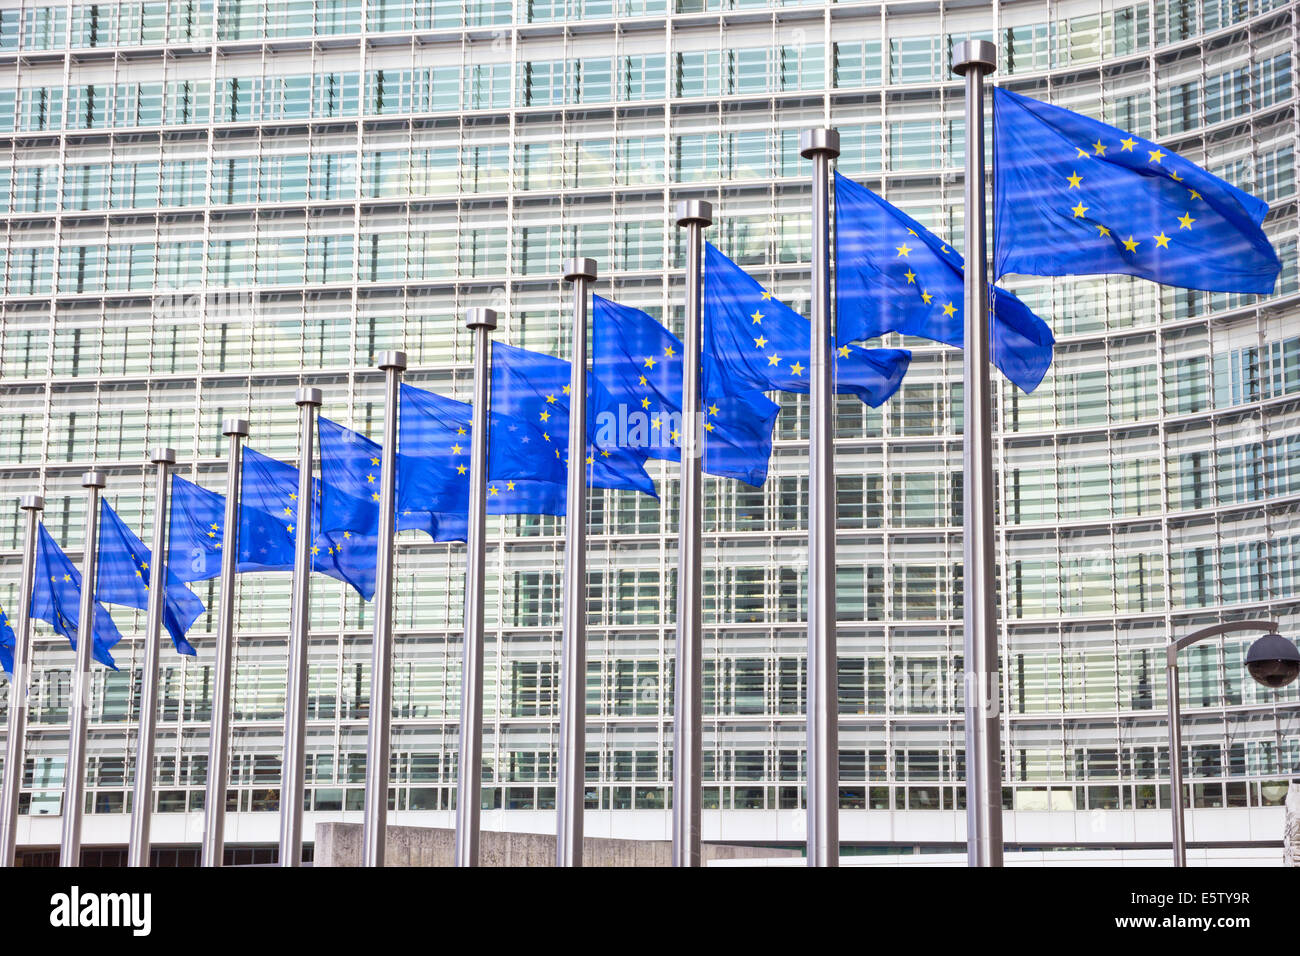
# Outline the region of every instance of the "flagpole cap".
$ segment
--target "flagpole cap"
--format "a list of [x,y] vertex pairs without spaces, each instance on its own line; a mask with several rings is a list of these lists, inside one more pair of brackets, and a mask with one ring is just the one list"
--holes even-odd
[[310,387],[297,389],[295,404],[300,407],[307,406],[320,406],[323,401],[322,391],[318,388]]
[[106,475],[102,472],[93,470],[83,473],[82,478],[82,486],[86,488],[103,489],[106,485]]
[[565,281],[573,282],[582,279],[593,282],[597,277],[597,265],[595,260],[591,258],[576,257],[565,259],[562,264],[562,270]]
[[223,419],[222,428],[222,433],[226,436],[237,436],[245,439],[249,433],[249,421],[239,418],[231,417]]
[[44,499],[41,495],[30,494],[21,496],[20,501],[20,509],[28,511],[40,511],[44,510]]
[[837,129],[830,128],[805,129],[800,136],[800,155],[805,158],[814,158],[821,154],[825,154],[830,158],[836,158],[840,153],[840,137]]
[[953,49],[951,71],[963,76],[973,68],[981,76],[995,71],[997,66],[997,50],[993,43],[983,40],[968,40],[958,43]]
[[472,330],[483,329],[489,332],[496,330],[498,323],[498,314],[496,310],[490,308],[474,307],[466,310],[465,317],[466,328]]
[[150,450],[150,461],[154,464],[174,465],[176,462],[176,452],[173,448],[159,446]]
[[676,226],[687,226],[697,224],[704,228],[713,224],[713,213],[712,204],[705,200],[681,200],[676,203],[675,210]]
[[378,358],[377,367],[382,370],[388,370],[405,371],[407,367],[407,356],[405,352],[397,350],[387,350],[380,353]]

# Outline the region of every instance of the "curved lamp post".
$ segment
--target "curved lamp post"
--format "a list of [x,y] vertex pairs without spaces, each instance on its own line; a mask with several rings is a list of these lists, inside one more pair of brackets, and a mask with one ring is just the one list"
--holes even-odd
[[1178,666],[1178,653],[1183,649],[1206,639],[1237,631],[1262,631],[1266,634],[1251,645],[1246,660],[1248,671],[1259,684],[1273,688],[1286,687],[1300,672],[1300,651],[1293,642],[1276,633],[1278,625],[1276,621],[1238,621],[1213,625],[1196,631],[1169,644],[1166,650],[1169,751],[1170,755],[1173,866],[1186,867],[1180,700]]

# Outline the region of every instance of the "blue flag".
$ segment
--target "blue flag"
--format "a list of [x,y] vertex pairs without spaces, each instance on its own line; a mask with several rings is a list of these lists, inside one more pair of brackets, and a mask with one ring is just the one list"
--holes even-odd
[[[463,540],[468,504],[470,440],[472,436],[472,406],[410,385],[402,385],[399,425],[399,446],[405,466],[399,468],[399,508],[415,510],[428,509],[436,514],[440,525],[437,540]],[[488,479],[487,511],[491,514],[564,514],[566,469],[562,461],[540,450],[548,447],[543,429],[517,417],[491,408],[489,415]]]
[[[684,343],[644,312],[593,295],[593,374],[612,396],[618,408],[616,443],[655,458],[680,461],[680,436]],[[772,448],[772,431],[780,407],[757,390],[732,396],[717,396],[704,405],[702,469],[707,473],[734,478],[758,486],[765,481]]]
[[[568,443],[570,362],[494,341],[493,346],[491,405],[493,409],[510,416],[520,418],[541,430],[544,444],[554,458],[567,465],[569,454]],[[644,469],[644,455],[607,443],[594,444],[602,414],[617,417],[617,408],[612,396],[589,371],[587,378],[587,446],[585,459],[590,487],[635,490],[657,498],[652,480]]]
[[[38,528],[38,536],[35,575],[30,614],[31,618],[48,622],[76,648],[80,616],[81,574],[50,535],[42,522]],[[94,618],[92,657],[111,669],[118,670],[109,650],[120,641],[122,636],[108,612],[101,604],[96,603]]]
[[[318,420],[322,480],[321,521],[320,530],[327,532],[351,531],[378,534],[378,527],[382,446],[367,437],[321,416]],[[399,455],[397,484],[399,498],[396,530],[423,530],[438,540],[436,520],[432,513],[403,507],[400,498],[403,485],[421,476]]]
[[[836,326],[839,343],[868,339],[893,331],[960,347],[964,344],[964,261],[957,252],[910,217],[863,186],[836,173],[835,178]],[[1011,293],[993,289],[992,360],[1012,382],[1026,392],[1033,392],[1051,364],[1054,337],[1048,325]]]
[[[101,499],[100,543],[96,584],[96,598],[106,603],[144,609],[148,608],[151,552],[109,505],[106,499]],[[196,652],[184,635],[195,621],[206,609],[200,600],[177,578],[168,571],[162,620],[178,652],[193,656]]]
[[168,571],[182,581],[189,582],[211,579],[219,576],[222,544],[224,536],[225,500],[223,496],[203,488],[173,473],[172,477],[168,540]]
[[[401,386],[397,488],[397,530],[423,530],[437,541],[464,540],[467,530],[470,448],[472,432],[471,406],[409,385]],[[488,512],[493,514],[564,513],[564,466],[549,456],[535,453],[543,444],[540,431],[523,421],[491,412],[488,469]],[[322,531],[350,530],[377,533],[379,509],[379,481],[382,447],[371,439],[322,417],[319,421],[323,483],[322,500]]]
[[[706,242],[704,289],[704,396],[711,398],[757,390],[775,389],[801,393],[809,392],[808,371],[811,340],[811,322],[780,302],[716,248]],[[872,407],[882,404],[898,389],[912,356],[908,350],[866,349],[841,343],[837,348],[834,380],[836,393],[855,395]]]
[[[173,474],[169,530],[168,571],[180,581],[191,582],[219,577],[221,570],[221,556],[224,543],[225,497]],[[239,573],[266,570],[282,570],[293,566],[293,542],[291,536],[274,533],[282,526],[279,520],[245,504],[240,505],[240,550],[235,567]]]
[[[287,550],[288,561],[277,567],[264,567],[265,570],[289,570],[293,568],[293,545],[296,533],[298,486],[298,469],[251,449],[244,450],[241,496],[241,550],[268,547],[269,553],[282,554]],[[368,602],[373,597],[376,581],[377,537],[372,533],[362,533],[347,530],[338,533],[315,530],[312,542],[312,569],[337,579],[351,586]],[[314,478],[313,529],[320,528],[321,481]],[[267,522],[249,522],[251,534],[245,537],[246,520],[242,512],[245,505],[270,518]]]
[[9,622],[6,613],[0,607],[0,665],[8,676],[13,674],[13,657],[16,639],[15,633]]
[[1090,118],[999,88],[994,88],[995,274],[1060,275],[1127,274],[1174,286],[1213,291],[1268,294],[1274,289],[1281,263],[1260,226],[1269,206],[1156,144]]

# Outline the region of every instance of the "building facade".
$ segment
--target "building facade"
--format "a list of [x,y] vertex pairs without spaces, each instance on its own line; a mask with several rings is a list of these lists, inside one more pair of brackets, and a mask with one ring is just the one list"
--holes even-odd
[[[1272,297],[1195,293],[1118,277],[1009,281],[1059,337],[1052,371],[1030,396],[999,379],[995,413],[1007,840],[1022,846],[1157,844],[1169,836],[1163,649],[1169,639],[1217,619],[1275,617],[1292,637],[1300,630],[1300,278],[1297,267],[1297,6],[1272,0],[771,3],[764,0],[309,0],[65,3],[1,0],[0,14],[0,606],[16,614],[22,493],[43,492],[49,530],[79,563],[85,507],[79,475],[92,465],[108,472],[107,500],[145,537],[151,506],[148,447],[174,446],[183,476],[223,489],[223,415],[251,419],[250,448],[295,460],[295,388],[321,386],[325,415],[377,438],[382,408],[377,353],[404,348],[413,384],[469,399],[468,307],[500,309],[502,341],[566,357],[571,347],[559,261],[580,254],[600,263],[596,291],[681,327],[683,238],[670,216],[677,199],[707,198],[717,213],[707,237],[788,303],[807,307],[811,166],[797,154],[800,130],[834,125],[843,137],[839,168],[957,244],[962,236],[963,98],[948,65],[954,41],[989,38],[1000,48],[995,82],[1148,136],[1273,204],[1265,226],[1285,266]],[[962,843],[961,353],[929,342],[889,336],[916,356],[900,393],[876,411],[843,396],[836,418],[841,801],[848,848],[948,847]],[[807,397],[782,394],[771,475],[762,489],[706,477],[706,839],[802,841],[807,474]],[[594,492],[589,516],[588,833],[666,838],[670,800],[676,465],[650,462],[661,495]],[[562,538],[556,518],[489,518],[484,823],[521,831],[553,829]],[[1279,840],[1284,778],[1300,763],[1299,694],[1259,689],[1241,666],[1248,637],[1190,649],[1182,658],[1193,841]],[[464,548],[399,537],[392,786],[396,822],[449,825],[454,798]],[[229,842],[249,849],[275,843],[287,650],[289,574],[241,575]],[[308,821],[360,818],[372,609],[330,578],[313,581]],[[198,657],[163,659],[155,843],[193,848],[201,834],[215,620],[208,613],[193,628]],[[126,842],[144,614],[117,607],[119,671],[95,670],[85,843],[109,849]],[[39,623],[20,843],[33,848],[57,844],[72,651]],[[212,581],[195,590],[212,607]]]

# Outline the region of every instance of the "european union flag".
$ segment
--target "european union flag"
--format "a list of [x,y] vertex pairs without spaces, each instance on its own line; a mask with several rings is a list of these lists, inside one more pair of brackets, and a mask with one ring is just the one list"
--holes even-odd
[[13,658],[16,636],[3,609],[0,609],[0,666],[8,676],[13,674]]
[[[101,499],[101,515],[96,590],[97,599],[106,603],[144,609],[148,608],[151,552],[109,505],[106,499]],[[195,651],[184,635],[195,621],[206,609],[200,600],[168,570],[163,613],[163,622],[178,652],[193,656]]]
[[[321,532],[349,531],[378,534],[382,446],[363,435],[321,416],[318,420],[322,477]],[[423,477],[410,461],[399,455],[397,483],[399,500],[396,530],[422,530],[438,540],[436,519],[431,512],[404,507],[400,501],[402,489],[413,481],[419,482]]]
[[[710,398],[750,391],[776,389],[801,393],[809,392],[808,372],[811,338],[811,322],[780,302],[716,248],[706,242],[704,289],[704,396]],[[908,350],[866,349],[841,343],[837,349],[834,379],[836,393],[853,394],[872,407],[882,404],[898,389],[912,356]]]
[[[267,567],[266,570],[287,570],[293,568],[293,545],[296,533],[298,469],[250,449],[244,449],[241,495],[241,552],[245,544],[256,552],[258,547],[268,547],[269,553],[282,554],[288,550],[288,561],[278,567]],[[346,530],[340,533],[315,532],[312,541],[312,569],[349,584],[368,602],[373,597],[376,581],[377,540],[375,535]],[[245,520],[242,511],[245,504],[272,519],[263,525],[254,524],[251,535],[245,538]],[[314,478],[313,527],[320,528],[321,482]]]
[[[472,435],[472,406],[404,383],[401,392],[401,413],[399,419],[399,447],[404,465],[399,468],[399,509],[433,511],[440,526],[434,540],[463,540],[467,525],[470,442]],[[548,446],[544,430],[518,417],[493,409],[489,413],[487,512],[491,514],[565,514],[566,468],[563,461],[541,450]]]
[[[835,214],[837,337],[841,343],[872,338],[892,331],[962,347],[964,343],[964,261],[957,252],[910,217],[863,186],[836,173],[835,178]],[[994,308],[991,340],[993,361],[1009,379],[1026,392],[1032,392],[1042,380],[1052,360],[1054,337],[1048,325],[1011,293],[994,289]]]
[[[643,311],[593,295],[593,373],[612,396],[618,408],[616,445],[633,448],[650,457],[680,461],[680,435],[684,347],[681,340]],[[764,483],[772,448],[772,431],[780,407],[757,390],[732,396],[717,396],[704,405],[702,470],[711,474],[734,478],[756,486]]]
[[[569,458],[568,439],[570,362],[494,341],[492,369],[492,408],[533,424],[541,430],[544,443],[557,461],[567,463]],[[616,421],[617,409],[612,397],[589,371],[587,381],[588,422],[586,430],[588,441],[585,457],[590,487],[635,490],[657,498],[652,480],[643,468],[644,455],[603,443],[593,444],[603,414]]]
[[1064,275],[1127,274],[1174,286],[1213,291],[1270,294],[1282,265],[1260,226],[1269,206],[1156,144],[1090,118],[997,87],[993,90],[995,187],[995,274]]
[[[80,614],[81,574],[50,535],[42,522],[38,527],[38,536],[35,574],[30,617],[49,623],[76,648]],[[109,650],[120,641],[122,636],[105,607],[97,603],[94,617],[92,658],[114,670],[118,670]]]
[[210,579],[219,576],[222,544],[224,536],[225,504],[224,496],[208,490],[173,473],[171,483],[168,541],[168,570],[181,581],[190,582]]
[[[191,582],[219,577],[221,571],[221,557],[224,541],[225,497],[173,474],[169,526],[168,571],[182,581]],[[292,568],[294,559],[292,537],[274,533],[282,522],[241,502],[240,515],[240,550],[235,567],[239,573]]]

